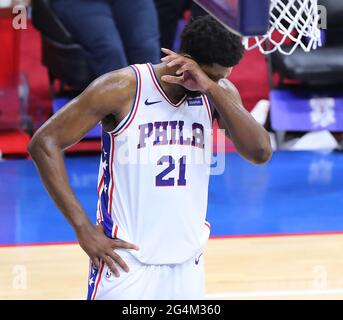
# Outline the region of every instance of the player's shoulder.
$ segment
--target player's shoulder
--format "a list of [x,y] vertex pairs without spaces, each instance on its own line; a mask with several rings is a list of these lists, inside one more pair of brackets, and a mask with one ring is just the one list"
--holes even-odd
[[228,91],[232,92],[236,92],[234,93],[239,94],[239,92],[236,86],[229,80],[225,78],[224,78],[220,80],[219,80],[218,84],[223,88]]
[[134,90],[136,85],[136,79],[134,71],[131,67],[127,67],[121,69],[115,70],[105,74],[95,80],[95,85],[102,88],[103,91],[113,92],[114,91],[130,90]]
[[118,81],[118,80],[131,82],[135,82],[135,74],[132,67],[130,66],[124,68],[112,71],[104,75],[106,80],[110,82],[113,81]]
[[95,95],[98,100],[111,102],[120,100],[121,101],[125,101],[129,98],[135,93],[136,87],[136,79],[134,71],[130,66],[125,68],[116,70],[105,74],[94,80],[90,86]]

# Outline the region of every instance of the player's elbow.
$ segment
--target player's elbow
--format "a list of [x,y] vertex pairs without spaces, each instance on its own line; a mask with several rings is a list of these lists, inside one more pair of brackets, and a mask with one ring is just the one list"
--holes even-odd
[[261,165],[266,163],[269,162],[272,156],[272,150],[270,142],[268,142],[261,144],[259,147],[254,150],[252,162],[257,165]]
[[28,146],[27,150],[33,160],[37,159],[43,153],[44,153],[48,146],[47,139],[45,139],[43,135],[38,131],[32,138]]
[[42,143],[42,142],[39,136],[35,135],[34,135],[29,144],[27,148],[27,150],[30,156],[34,159],[37,155],[39,152],[40,147]]

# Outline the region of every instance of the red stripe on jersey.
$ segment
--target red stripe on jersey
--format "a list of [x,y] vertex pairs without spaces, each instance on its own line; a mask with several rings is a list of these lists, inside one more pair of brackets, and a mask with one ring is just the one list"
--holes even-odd
[[112,134],[111,137],[111,153],[110,168],[110,178],[111,184],[109,198],[109,203],[108,212],[111,218],[112,218],[112,204],[113,196],[114,184],[115,184],[113,172],[114,158],[115,140],[115,138]]
[[208,100],[206,96],[204,95],[203,94],[203,99],[205,102],[205,104],[207,109],[208,115],[211,123],[212,125],[212,117],[211,108],[210,108]]
[[118,225],[116,225],[113,233],[113,237],[114,239],[117,238],[118,229]]
[[102,175],[102,177],[98,186],[98,195],[100,196],[101,189],[103,185],[104,181],[104,175]]
[[101,196],[101,190],[103,186],[104,182],[104,175],[102,175],[102,177],[98,186],[98,196],[99,198],[98,211],[100,215],[100,219],[101,221],[103,220],[103,216],[101,210],[100,200]]

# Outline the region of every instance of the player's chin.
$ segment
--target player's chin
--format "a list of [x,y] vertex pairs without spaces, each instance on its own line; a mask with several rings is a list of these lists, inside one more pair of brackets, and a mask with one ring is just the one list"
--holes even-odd
[[191,98],[195,98],[200,96],[203,94],[199,91],[194,91],[186,90],[186,92],[187,96]]

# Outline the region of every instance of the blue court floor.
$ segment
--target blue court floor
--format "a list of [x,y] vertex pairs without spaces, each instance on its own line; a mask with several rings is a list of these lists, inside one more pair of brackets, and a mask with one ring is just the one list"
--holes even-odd
[[[276,152],[271,162],[265,166],[254,166],[246,162],[234,153],[226,154],[226,169],[223,175],[211,177],[209,197],[208,219],[212,226],[211,230],[212,236],[271,235],[299,233],[343,232],[343,153],[285,152]],[[25,244],[52,242],[67,242],[77,240],[71,228],[49,198],[41,183],[33,163],[26,160],[0,161],[0,245]],[[83,206],[90,216],[95,222],[97,173],[98,171],[98,156],[66,159],[71,184]]]

